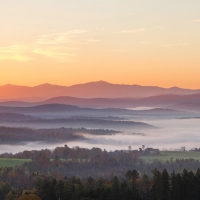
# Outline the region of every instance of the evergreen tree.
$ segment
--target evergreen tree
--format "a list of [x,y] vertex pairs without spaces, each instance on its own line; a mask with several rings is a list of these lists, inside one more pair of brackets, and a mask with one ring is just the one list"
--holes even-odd
[[39,191],[39,196],[40,196],[42,200],[55,200],[56,198],[55,192],[52,182],[47,181],[49,180],[44,180]]
[[153,184],[151,192],[152,194],[152,199],[155,200],[161,200],[162,198],[162,176],[160,172],[156,169],[155,169],[152,171],[153,175]]
[[161,177],[162,181],[162,198],[163,200],[167,200],[169,199],[170,191],[170,187],[169,183],[170,179],[169,175],[166,169],[164,169],[162,173],[162,179]]
[[200,170],[199,167],[195,175],[195,197],[196,199],[200,199]]
[[121,199],[120,190],[119,181],[117,177],[118,176],[115,176],[112,182],[111,195],[112,199],[119,200]]
[[54,189],[55,187],[56,195],[56,199],[61,200],[63,190],[64,186],[63,180],[62,182],[61,180],[55,185]]

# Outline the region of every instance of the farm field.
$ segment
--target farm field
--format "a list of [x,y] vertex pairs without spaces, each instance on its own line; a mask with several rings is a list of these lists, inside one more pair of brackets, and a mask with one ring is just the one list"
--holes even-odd
[[[163,162],[167,161],[171,161],[172,158],[174,162],[177,159],[187,159],[192,158],[198,160],[200,160],[200,152],[193,152],[171,151],[161,151],[161,153],[160,155],[146,156],[139,157],[147,162],[152,162],[156,160],[162,161]],[[31,159],[20,159],[4,158],[0,158],[0,168],[3,167],[14,167],[14,166],[23,164],[23,163],[31,161]]]
[[31,161],[31,159],[19,159],[5,158],[0,158],[0,167],[14,167],[14,166],[23,164],[23,163]]
[[141,156],[140,158],[146,161],[147,162],[151,162],[155,160],[159,160],[163,162],[167,161],[171,161],[172,158],[174,162],[177,159],[187,159],[192,158],[198,160],[200,160],[200,152],[194,152],[190,151],[186,152],[180,151],[162,151],[159,153],[161,153],[160,155],[146,156]]

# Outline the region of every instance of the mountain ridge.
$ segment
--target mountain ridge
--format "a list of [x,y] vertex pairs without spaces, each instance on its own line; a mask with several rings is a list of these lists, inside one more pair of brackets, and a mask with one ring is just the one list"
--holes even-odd
[[200,89],[195,90],[176,87],[166,88],[155,86],[144,86],[133,84],[135,85],[119,84],[115,84],[103,81],[98,81],[96,82],[91,82],[69,86],[63,86],[46,83],[39,85],[31,87],[32,86],[21,86],[9,84],[0,86],[0,97],[1,101],[5,100],[7,101],[11,101],[15,100],[20,101],[24,100],[31,101],[37,101],[46,100],[54,97],[63,96],[69,96],[79,98],[88,98],[86,99],[95,98],[143,98],[156,95],[163,94],[172,94],[187,95],[191,94],[200,93]]
[[81,107],[84,108],[126,108],[147,107],[161,107],[163,108],[189,102],[194,104],[200,102],[200,93],[195,94],[187,95],[182,95],[178,94],[178,95],[171,94],[157,95],[148,97],[140,98],[89,98],[91,99],[86,98],[82,98],[66,96],[60,96],[51,98],[44,101],[33,102],[21,101],[6,101],[0,102],[0,106],[23,107],[35,106],[49,104],[61,104]]

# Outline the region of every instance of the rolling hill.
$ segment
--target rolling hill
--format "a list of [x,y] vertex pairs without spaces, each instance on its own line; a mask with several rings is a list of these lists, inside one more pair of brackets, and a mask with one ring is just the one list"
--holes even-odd
[[166,94],[162,95],[158,95],[142,98],[81,98],[65,96],[60,96],[48,99],[48,100],[37,102],[10,101],[0,102],[0,106],[24,107],[36,106],[40,105],[51,104],[59,104],[76,106],[84,108],[117,108],[125,108],[146,107],[158,107],[167,108],[178,104],[182,104],[186,103],[195,104],[200,102],[200,93],[196,94],[188,95]]
[[120,117],[126,119],[132,119],[130,118],[139,119],[143,118],[142,119],[151,117],[155,118],[156,117],[162,118],[175,117],[189,116],[193,116],[193,113],[183,112],[185,111],[179,111],[172,109],[166,109],[158,108],[147,110],[141,110],[121,109],[113,108],[105,109],[87,108],[83,108],[75,106],[59,104],[44,104],[46,105],[41,105],[29,107],[16,107],[0,106],[0,114],[9,113],[30,115],[35,117],[52,119],[65,118],[76,117],[74,118],[81,117],[90,117],[95,118],[93,117],[100,118],[107,118],[110,116],[117,117],[115,116]]

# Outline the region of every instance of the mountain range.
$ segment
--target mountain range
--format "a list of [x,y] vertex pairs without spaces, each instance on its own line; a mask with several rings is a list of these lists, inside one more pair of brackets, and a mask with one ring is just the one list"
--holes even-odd
[[50,104],[56,104],[71,105],[80,107],[84,108],[125,108],[148,107],[157,107],[174,109],[183,110],[193,111],[198,110],[200,111],[200,92],[199,94],[185,95],[175,95],[169,94],[159,95],[141,98],[92,98],[88,99],[84,98],[80,98],[64,96],[55,97],[44,101],[35,102],[13,101],[6,101],[0,102],[0,106],[15,107],[29,107]]
[[79,84],[70,86],[63,86],[47,84],[44,84],[32,87],[26,86],[20,86],[8,84],[6,85],[0,86],[0,101],[11,101],[15,100],[32,102],[35,101],[41,101],[46,100],[50,98],[62,96],[74,97],[79,98],[84,98],[88,99],[93,98],[143,98],[158,95],[189,95],[197,93],[200,93],[200,89],[196,90],[186,89],[176,87],[168,88],[163,88],[155,86],[126,85],[114,84],[109,83],[104,81],[99,81],[95,82],[91,82],[83,84]]

